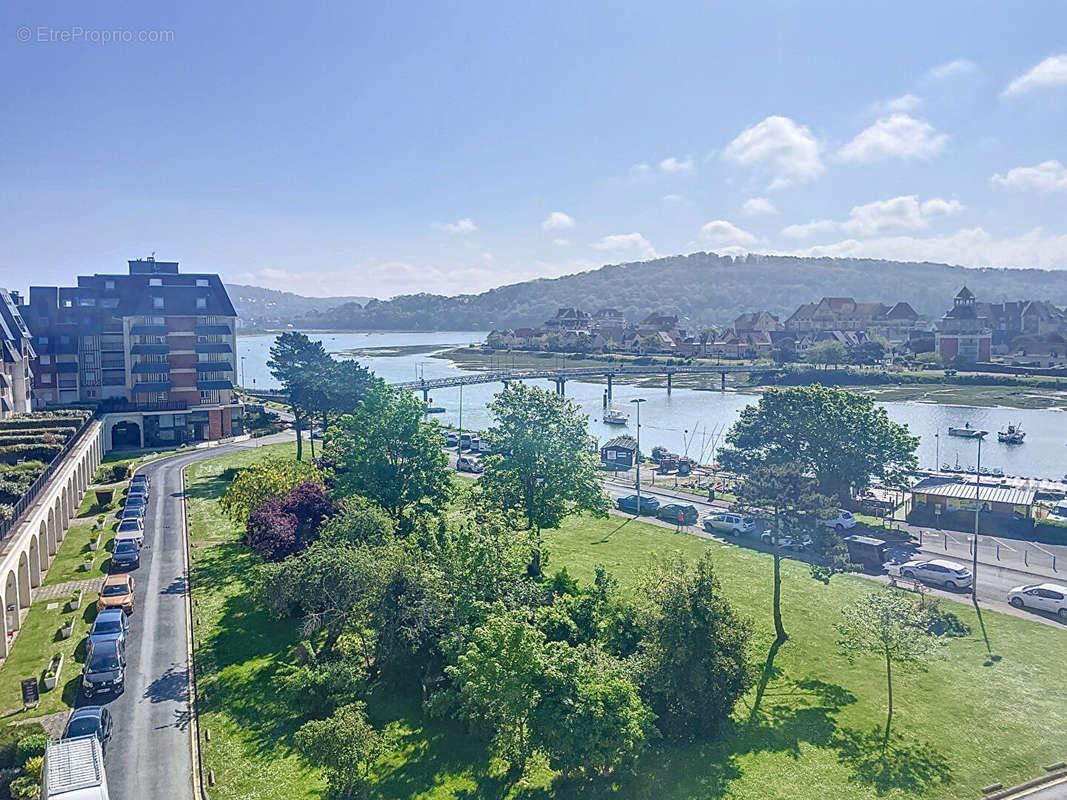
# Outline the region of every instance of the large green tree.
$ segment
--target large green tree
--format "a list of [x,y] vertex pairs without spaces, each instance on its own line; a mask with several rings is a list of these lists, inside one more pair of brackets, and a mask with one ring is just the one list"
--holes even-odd
[[916,450],[919,439],[910,435],[907,426],[891,421],[884,408],[877,407],[871,397],[819,385],[767,390],[756,405],[747,406],[727,435],[725,447],[719,452],[718,461],[726,470],[744,475],[761,465],[795,463],[812,472],[818,483],[820,493],[846,500],[855,493],[864,489],[875,479],[890,485],[901,485],[911,471],[917,468]]
[[441,510],[452,494],[452,480],[436,423],[425,421],[422,404],[410,392],[394,390],[375,377],[371,382],[359,405],[353,412],[339,417],[327,432],[325,450],[327,473],[339,496],[362,495],[376,502],[405,530],[410,529],[418,512]]
[[[294,427],[297,433],[297,459],[302,458],[302,431],[312,419],[315,411],[322,403],[322,376],[328,372],[333,361],[320,341],[313,341],[305,334],[296,331],[279,334],[271,348],[267,366],[288,396],[288,402],[295,419]],[[314,442],[312,437],[311,446],[314,458]]]
[[309,762],[322,768],[326,774],[332,796],[345,800],[353,800],[369,796],[371,768],[386,751],[386,743],[382,736],[368,721],[365,702],[356,702],[339,708],[329,719],[308,721],[296,732],[295,741],[298,749]]
[[584,512],[603,517],[608,511],[608,500],[601,483],[594,439],[588,434],[587,417],[576,404],[560,395],[520,383],[511,383],[488,406],[494,422],[485,434],[492,447],[501,452],[485,459],[485,471],[478,485],[482,500],[516,519],[517,524],[534,531],[537,541],[531,564],[532,573],[539,574],[541,567],[541,530],[558,527],[567,515]]
[[828,563],[813,566],[813,570],[832,570],[840,556],[841,543],[835,532],[818,521],[832,512],[832,500],[818,492],[818,483],[796,463],[760,465],[746,476],[736,491],[738,509],[756,513],[769,512],[773,550],[772,611],[777,643],[783,643],[787,637],[782,618],[781,603],[781,538],[787,536],[794,540],[812,539],[813,544],[818,542],[816,549],[826,552]]
[[284,498],[299,486],[308,483],[324,485],[322,472],[312,464],[282,457],[270,457],[258,463],[240,470],[232,479],[219,503],[228,516],[237,524],[244,527],[251,512],[269,498]]

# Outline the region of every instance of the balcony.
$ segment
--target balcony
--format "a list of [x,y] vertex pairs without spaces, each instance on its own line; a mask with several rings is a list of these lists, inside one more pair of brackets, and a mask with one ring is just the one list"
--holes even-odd
[[196,368],[198,372],[233,372],[233,367],[229,362],[219,361],[197,361]]
[[78,362],[65,361],[63,362],[55,362],[55,369],[57,373],[77,373],[79,370],[79,366]]
[[197,353],[232,353],[232,346],[228,343],[197,343],[195,348]]
[[154,373],[166,373],[170,371],[170,365],[168,360],[161,361],[141,361],[134,364],[131,369],[131,373],[137,374]]
[[147,325],[140,324],[131,326],[130,333],[131,336],[164,336],[168,333],[165,325]]
[[228,380],[214,380],[210,381],[197,381],[197,389],[201,391],[222,390],[232,390],[234,387],[232,382]]
[[229,325],[216,324],[212,325],[204,324],[195,326],[195,332],[197,336],[216,335],[221,335],[230,336],[233,332]]
[[134,344],[130,350],[131,354],[138,355],[165,355],[170,353],[170,347],[166,344]]
[[144,382],[133,383],[132,392],[136,394],[151,393],[158,393],[169,392],[171,388],[171,381],[144,381]]

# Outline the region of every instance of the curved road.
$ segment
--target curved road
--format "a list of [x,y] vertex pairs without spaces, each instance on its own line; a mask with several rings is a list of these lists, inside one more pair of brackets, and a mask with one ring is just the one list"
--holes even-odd
[[136,581],[135,606],[127,647],[126,690],[115,699],[82,697],[79,690],[78,706],[106,702],[114,718],[114,730],[105,761],[111,800],[193,800],[187,637],[187,609],[182,468],[188,464],[232,452],[294,438],[286,433],[170,457],[148,464],[137,471],[150,475],[151,491],[145,519],[146,537],[140,565],[133,573]]

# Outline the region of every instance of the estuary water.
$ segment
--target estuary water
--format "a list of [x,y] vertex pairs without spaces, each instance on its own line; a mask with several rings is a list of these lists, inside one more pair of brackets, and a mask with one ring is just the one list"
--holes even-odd
[[[928,469],[947,462],[965,467],[976,464],[976,442],[949,436],[948,427],[962,427],[966,422],[991,432],[982,447],[982,466],[1002,468],[1007,475],[1059,479],[1067,474],[1067,414],[1058,410],[983,408],[911,402],[888,402],[883,404],[892,420],[907,424],[912,433],[920,437],[919,464]],[[623,433],[636,434],[636,406],[628,401],[640,397],[647,401],[641,404],[641,446],[646,453],[657,444],[709,463],[722,436],[745,406],[756,402],[758,396],[729,391],[725,393],[675,388],[669,396],[665,388],[648,388],[615,383],[613,405],[631,414],[627,427],[602,423],[604,384],[567,381],[566,395],[580,404],[590,417],[589,429],[601,442]],[[383,333],[307,332],[311,338],[321,340],[328,351],[339,357],[352,357],[390,383],[462,374],[468,371],[445,359],[431,357],[433,353],[485,340],[486,331],[463,332]],[[486,405],[501,387],[496,383],[433,391],[432,403],[447,409],[435,417],[441,421],[468,429],[486,428],[490,422]],[[240,380],[249,387],[278,388],[266,365],[274,334],[238,337]],[[1010,423],[1021,424],[1026,433],[1026,444],[1014,446],[997,443],[995,433]],[[551,381],[534,382],[552,389]]]

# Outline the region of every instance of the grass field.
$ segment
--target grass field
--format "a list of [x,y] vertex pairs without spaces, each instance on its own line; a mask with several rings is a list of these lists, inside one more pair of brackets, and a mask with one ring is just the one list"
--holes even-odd
[[[572,575],[588,581],[596,564],[607,565],[630,592],[650,559],[677,552],[693,559],[711,547],[724,593],[752,622],[755,633],[751,657],[758,684],[738,706],[732,728],[719,741],[699,746],[656,746],[643,756],[634,773],[588,783],[551,780],[542,775],[518,787],[504,786],[489,768],[483,743],[456,725],[424,719],[417,701],[381,692],[369,701],[373,721],[389,730],[397,747],[376,769],[379,797],[427,800],[452,798],[667,799],[803,800],[923,797],[953,799],[979,796],[983,785],[1023,781],[1067,755],[1067,671],[1062,660],[1067,634],[1020,618],[986,612],[983,618],[996,658],[990,660],[972,607],[950,601],[942,605],[975,631],[950,641],[926,672],[898,673],[894,686],[897,709],[888,758],[880,758],[886,699],[883,666],[873,658],[851,665],[838,653],[833,626],[841,606],[872,589],[872,583],[855,576],[836,576],[828,587],[812,580],[801,563],[784,562],[784,621],[792,638],[770,658],[769,556],[613,516],[605,520],[574,519],[547,537],[550,571],[566,566]],[[324,787],[320,774],[306,767],[292,749],[292,734],[300,721],[277,698],[270,678],[296,640],[292,627],[267,619],[256,607],[246,582],[252,559],[235,541],[238,534],[215,503],[228,481],[227,470],[294,446],[289,444],[220,457],[188,467],[189,518],[194,548],[194,597],[197,601],[199,690],[207,693],[201,724],[213,732],[203,754],[218,780],[212,798],[320,798]]]

